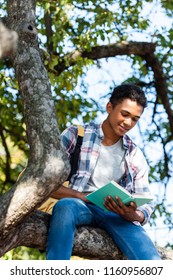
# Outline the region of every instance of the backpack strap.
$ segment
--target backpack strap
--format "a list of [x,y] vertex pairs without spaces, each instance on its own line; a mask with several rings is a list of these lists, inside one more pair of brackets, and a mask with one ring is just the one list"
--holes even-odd
[[77,142],[74,150],[72,154],[71,153],[70,163],[71,167],[71,171],[67,180],[68,182],[72,176],[72,175],[76,173],[78,168],[78,161],[81,148],[82,142],[83,142],[84,132],[84,127],[80,125],[77,125],[78,129],[78,133]]
[[80,125],[77,125],[78,129],[78,136],[84,137],[84,127]]
[[[67,180],[68,181],[70,180],[71,176],[77,172],[78,165],[78,161],[81,148],[82,142],[83,142],[84,132],[84,127],[80,125],[77,125],[78,130],[78,134],[77,141],[75,148],[72,154],[71,155],[70,163],[71,167],[71,171]],[[19,175],[17,179],[17,181],[18,181],[24,172],[26,168],[26,166]]]

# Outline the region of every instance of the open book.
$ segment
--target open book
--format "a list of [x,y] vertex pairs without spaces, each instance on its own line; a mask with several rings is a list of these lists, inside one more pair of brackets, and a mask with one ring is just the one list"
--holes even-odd
[[135,193],[131,194],[124,188],[114,181],[112,181],[110,182],[99,189],[87,195],[86,198],[93,203],[98,206],[107,211],[108,211],[103,204],[105,198],[109,195],[116,201],[115,195],[116,196],[117,196],[121,199],[124,204],[129,205],[131,201],[136,203],[138,207],[153,200],[153,196],[148,192],[140,193]]

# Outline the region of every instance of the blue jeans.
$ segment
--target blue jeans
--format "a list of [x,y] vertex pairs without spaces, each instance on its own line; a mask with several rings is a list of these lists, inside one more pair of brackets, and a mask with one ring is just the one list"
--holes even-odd
[[51,218],[47,244],[46,256],[47,260],[69,260],[71,256],[75,232],[78,226],[86,225],[101,228],[108,232],[117,246],[129,260],[159,260],[160,257],[153,243],[142,226],[134,224],[122,218],[118,215],[112,212],[105,212],[100,208],[92,204],[83,202],[82,200],[75,198],[63,198],[55,204]]

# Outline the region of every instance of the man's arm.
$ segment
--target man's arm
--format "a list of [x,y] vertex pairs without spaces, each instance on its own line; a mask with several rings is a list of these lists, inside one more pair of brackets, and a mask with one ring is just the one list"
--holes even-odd
[[[152,193],[150,189],[151,186],[150,186],[148,178],[148,164],[141,150],[137,147],[132,153],[132,165],[138,169],[135,170],[138,170],[134,177],[134,182],[133,180],[134,188],[136,193],[147,192],[148,192]],[[149,202],[151,203],[147,203],[137,208],[137,211],[141,211],[136,214],[142,213],[141,214],[143,217],[144,215],[144,218],[141,224],[143,225],[147,223],[149,220],[152,213],[154,209],[154,205],[153,202]]]
[[86,202],[88,202],[88,201],[85,196],[86,194],[87,193],[83,193],[76,190],[74,190],[70,188],[66,187],[62,185],[63,186],[60,186],[58,190],[52,193],[51,196],[52,197],[56,199],[67,198],[67,197],[70,198],[70,197],[73,198],[78,198]]

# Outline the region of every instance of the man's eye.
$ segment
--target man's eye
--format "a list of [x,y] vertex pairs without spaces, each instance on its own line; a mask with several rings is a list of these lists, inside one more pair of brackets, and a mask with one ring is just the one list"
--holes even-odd
[[123,115],[121,116],[127,117],[129,115],[126,113],[122,113],[124,112],[120,113]]
[[136,122],[140,119],[136,118],[131,119],[135,122]]

